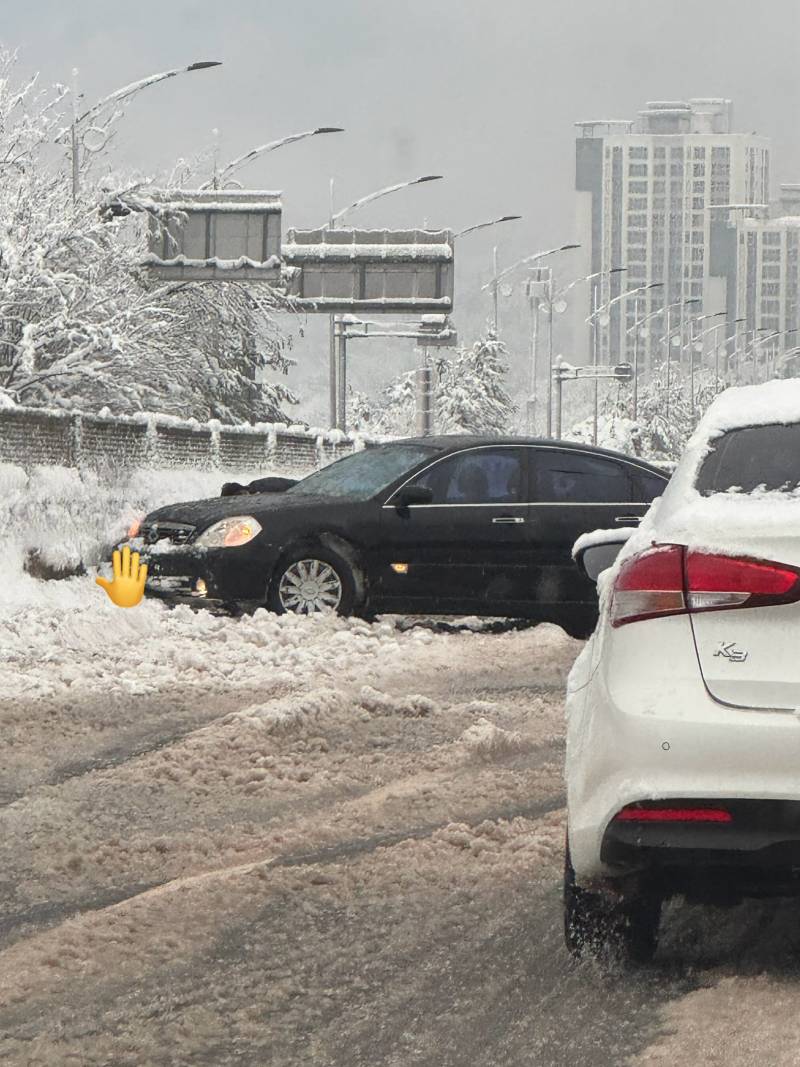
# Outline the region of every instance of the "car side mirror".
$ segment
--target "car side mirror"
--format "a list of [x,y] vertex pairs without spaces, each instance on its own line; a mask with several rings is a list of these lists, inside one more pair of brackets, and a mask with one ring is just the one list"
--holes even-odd
[[636,532],[636,527],[623,527],[615,530],[598,530],[583,535],[576,541],[572,551],[573,558],[581,571],[589,580],[596,583],[600,574],[614,563],[620,551],[632,534]]
[[428,487],[417,485],[408,485],[398,492],[393,502],[399,510],[403,510],[413,505],[421,505],[433,503],[433,490]]

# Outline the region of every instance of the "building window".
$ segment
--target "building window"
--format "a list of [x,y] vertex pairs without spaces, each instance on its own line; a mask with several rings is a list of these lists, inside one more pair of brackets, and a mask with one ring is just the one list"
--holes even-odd
[[694,211],[703,210],[705,203],[703,197],[694,197],[692,201],[692,207]]
[[631,163],[629,166],[629,176],[641,177],[647,175],[647,164],[637,164]]
[[629,195],[642,195],[647,193],[648,187],[647,182],[637,181],[630,181],[628,187]]
[[693,246],[691,249],[691,257],[693,261],[703,260],[704,256],[704,250],[703,246]]
[[704,226],[704,216],[701,214],[696,214],[692,216],[692,223],[693,227],[702,229]]
[[768,283],[762,283],[761,292],[762,290],[762,296],[780,296],[780,284],[776,282],[770,282]]
[[705,182],[701,180],[694,180],[693,183],[693,193],[698,194],[704,194],[705,190]]
[[767,279],[780,279],[781,275],[781,270],[780,266],[765,265],[762,269],[762,278]]
[[656,159],[661,159],[665,158],[666,152],[665,147],[661,146],[656,146],[654,149],[654,155]]
[[647,216],[644,214],[630,214],[628,217],[628,224],[629,228],[640,228],[647,229]]
[[653,192],[657,195],[661,194],[665,194],[666,190],[666,183],[663,181],[653,181]]
[[705,163],[694,163],[693,168],[693,173],[695,177],[700,177],[704,176],[705,170]]
[[628,205],[630,211],[647,211],[647,197],[630,197]]
[[631,146],[629,149],[629,158],[634,159],[647,159],[648,155],[648,148],[644,146]]
[[781,253],[780,248],[769,248],[767,247],[762,249],[762,261],[779,261],[781,257]]
[[770,231],[765,231],[762,235],[762,240],[765,245],[779,245],[781,242],[781,236],[780,232]]
[[671,159],[684,159],[684,150],[682,146],[673,146],[671,153]]
[[683,165],[680,163],[672,163],[670,166],[670,174],[674,176],[683,176]]
[[705,147],[699,146],[695,146],[693,153],[695,159],[705,159]]

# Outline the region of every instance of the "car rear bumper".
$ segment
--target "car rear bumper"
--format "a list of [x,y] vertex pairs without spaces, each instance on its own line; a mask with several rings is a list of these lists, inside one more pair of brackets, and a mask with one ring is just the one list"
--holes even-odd
[[[567,762],[569,841],[577,879],[585,885],[653,866],[702,866],[750,863],[800,866],[800,816],[795,834],[793,820],[800,804],[800,720],[792,713],[733,709],[715,702],[702,684],[691,640],[678,618],[658,621],[657,663],[634,646],[626,649],[614,634],[615,649],[607,645],[587,685],[569,695]],[[748,805],[739,811],[754,813],[733,823],[686,827],[612,823],[616,815],[626,805],[668,799]]]

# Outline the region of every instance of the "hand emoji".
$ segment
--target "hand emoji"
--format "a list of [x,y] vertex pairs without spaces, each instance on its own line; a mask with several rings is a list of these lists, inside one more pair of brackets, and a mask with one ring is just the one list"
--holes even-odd
[[96,577],[96,583],[105,589],[110,598],[116,605],[124,608],[136,606],[142,600],[147,574],[147,564],[139,564],[139,553],[135,552],[131,554],[130,548],[126,545],[121,552],[117,549],[113,553],[113,582],[101,577]]

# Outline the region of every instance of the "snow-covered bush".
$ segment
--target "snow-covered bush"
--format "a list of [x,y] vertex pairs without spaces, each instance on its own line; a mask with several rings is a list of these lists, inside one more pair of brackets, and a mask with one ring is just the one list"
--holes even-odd
[[[690,401],[688,384],[673,366],[668,390],[664,368],[657,368],[650,380],[639,384],[636,421],[632,417],[632,386],[628,383],[613,383],[601,396],[598,413],[597,442],[599,446],[657,461],[677,461],[700,417],[724,385],[710,370],[696,372],[694,407]],[[588,416],[572,426],[566,435],[566,439],[592,443],[594,431],[594,417]]]
[[228,422],[282,419],[281,406],[295,401],[283,384],[258,384],[257,372],[264,368],[288,370],[287,341],[271,314],[281,299],[265,285],[211,285],[157,282],[141,265],[148,216],[141,183],[114,175],[108,149],[88,151],[82,137],[90,131],[92,142],[108,141],[120,112],[94,117],[88,131],[80,126],[77,153],[79,188],[73,198],[70,144],[71,100],[65,87],[40,88],[37,77],[22,85],[15,83],[14,55],[0,50],[0,395],[18,403],[95,411],[107,404],[115,414],[147,409],[201,419],[218,418]]

